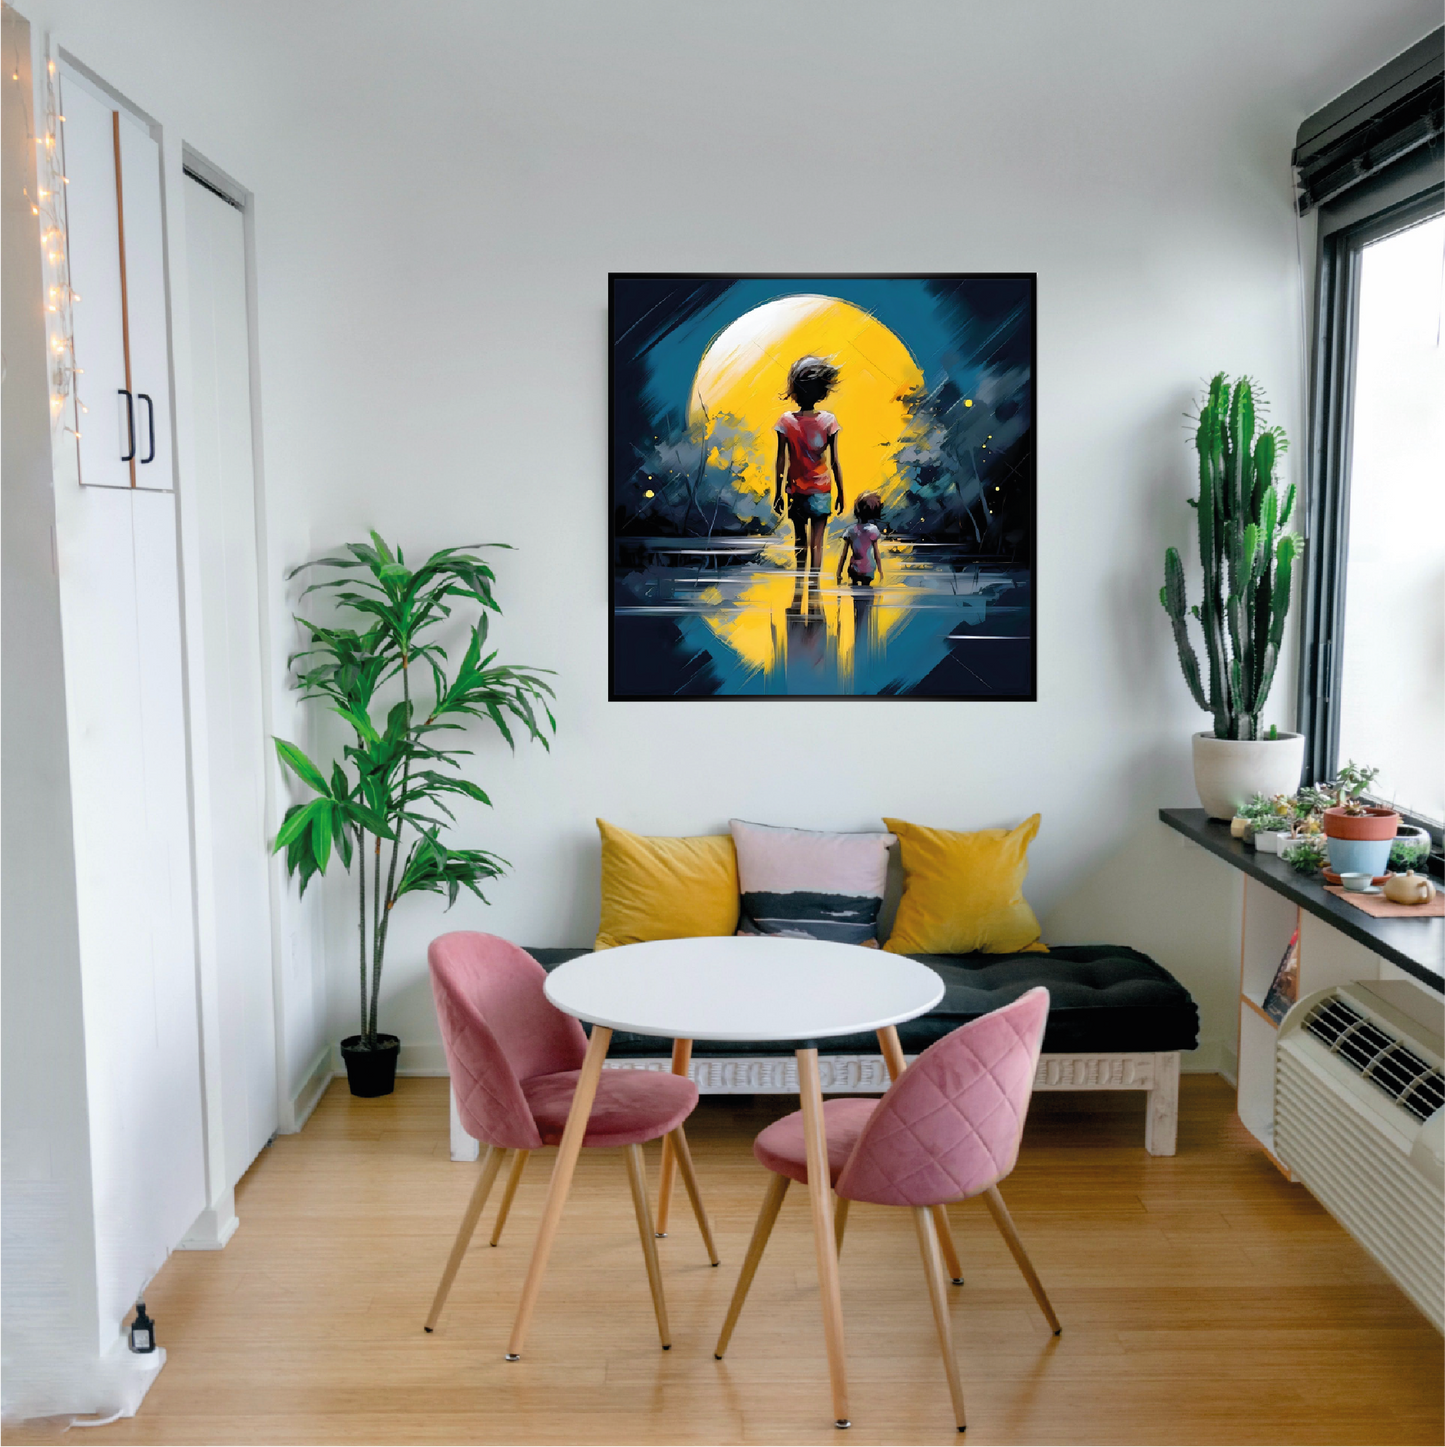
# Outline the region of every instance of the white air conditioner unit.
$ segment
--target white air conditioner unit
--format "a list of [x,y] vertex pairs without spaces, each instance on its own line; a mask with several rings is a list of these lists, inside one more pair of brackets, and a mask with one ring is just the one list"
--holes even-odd
[[1310,994],[1293,1007],[1280,1027],[1275,1058],[1275,1150],[1278,1158],[1394,1278],[1437,1328],[1445,1330],[1445,1063],[1445,1003],[1434,1001],[1407,981],[1346,984]]

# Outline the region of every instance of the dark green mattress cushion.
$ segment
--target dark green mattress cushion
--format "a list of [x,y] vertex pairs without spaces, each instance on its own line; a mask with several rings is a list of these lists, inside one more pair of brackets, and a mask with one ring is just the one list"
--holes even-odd
[[[945,997],[932,1013],[897,1026],[904,1052],[916,1054],[959,1026],[1008,1003],[1038,984],[1050,989],[1051,1004],[1043,1051],[1050,1054],[1076,1053],[1159,1052],[1194,1049],[1198,1042],[1199,1012],[1189,992],[1148,956],[1127,947],[1112,945],[1052,946],[1048,954],[912,955],[935,970],[945,982]],[[804,1042],[781,1040],[775,1043],[697,1041],[693,1052],[699,1056],[756,1056],[791,1051]],[[668,1055],[672,1046],[668,1040],[618,1031],[608,1052],[615,1056]],[[818,1041],[822,1054],[877,1054],[877,1038],[871,1033]],[[548,970],[589,950],[539,948],[528,951]]]

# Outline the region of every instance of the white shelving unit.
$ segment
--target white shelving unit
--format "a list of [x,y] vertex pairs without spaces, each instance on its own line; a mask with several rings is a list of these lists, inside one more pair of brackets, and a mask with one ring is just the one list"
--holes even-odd
[[1274,1056],[1278,1024],[1263,1011],[1264,1000],[1293,932],[1299,929],[1299,964],[1298,999],[1323,988],[1349,982],[1402,977],[1402,973],[1362,946],[1260,881],[1245,875],[1239,987],[1237,1110],[1242,1123],[1259,1140],[1277,1166],[1290,1174],[1273,1154]]

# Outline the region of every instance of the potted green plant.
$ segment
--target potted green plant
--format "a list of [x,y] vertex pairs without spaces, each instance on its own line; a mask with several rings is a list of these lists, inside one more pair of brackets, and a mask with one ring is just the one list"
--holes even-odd
[[1328,842],[1330,866],[1337,874],[1357,873],[1381,876],[1387,872],[1391,850],[1401,821],[1398,813],[1391,808],[1365,804],[1363,794],[1378,773],[1378,769],[1356,765],[1352,759],[1340,772],[1328,791],[1333,795],[1332,803],[1323,810],[1323,826]]
[[[1300,546],[1294,533],[1286,532],[1296,493],[1292,483],[1281,499],[1274,481],[1275,463],[1288,444],[1282,428],[1264,426],[1257,410],[1254,383],[1246,376],[1231,384],[1222,372],[1214,377],[1201,404],[1195,442],[1199,458],[1199,496],[1189,501],[1196,511],[1203,590],[1200,605],[1189,606],[1179,550],[1167,548],[1161,602],[1170,619],[1181,667],[1195,703],[1213,716],[1213,730],[1193,735],[1194,775],[1201,802],[1212,817],[1229,820],[1252,795],[1291,794],[1301,777],[1304,741],[1301,735],[1261,729],[1260,716],[1273,681],[1291,597],[1292,568]],[[1201,626],[1207,664],[1207,685],[1187,626],[1190,616]]]
[[1290,837],[1281,850],[1281,857],[1301,874],[1312,875],[1324,867],[1327,859],[1326,841],[1320,835],[1299,835]]
[[[274,845],[302,890],[336,858],[346,870],[357,864],[361,1029],[340,1044],[353,1095],[382,1096],[393,1089],[400,1040],[378,1030],[379,993],[392,909],[402,897],[415,892],[446,893],[449,908],[464,887],[485,902],[480,885],[504,872],[508,862],[487,850],[450,847],[441,836],[455,819],[451,804],[463,799],[491,805],[480,786],[462,775],[460,760],[471,752],[446,742],[475,720],[491,724],[514,749],[514,729],[547,746],[556,725],[547,700],[554,694],[538,669],[497,664],[495,652],[485,654],[489,613],[501,613],[493,594],[494,575],[474,545],[440,550],[414,570],[373,531],[370,544],[348,544],[346,553],[301,565],[331,570],[333,575],[308,587],[360,621],[359,629],[298,619],[310,644],[291,658],[303,698],[328,702],[353,739],[326,773],[291,742],[275,740],[281,762],[315,797],[288,808]],[[467,641],[454,667],[435,630],[464,623]],[[469,621],[456,616],[470,604],[477,612]],[[368,897],[367,852],[373,876]]]
[[1235,818],[1243,822],[1243,838],[1247,844],[1262,852],[1277,853],[1277,840],[1288,833],[1291,802],[1286,795],[1268,796],[1257,792],[1249,802],[1241,806]]
[[1393,873],[1403,873],[1415,871],[1424,872],[1431,850],[1431,839],[1429,833],[1421,828],[1401,824],[1391,847],[1388,862],[1389,871]]

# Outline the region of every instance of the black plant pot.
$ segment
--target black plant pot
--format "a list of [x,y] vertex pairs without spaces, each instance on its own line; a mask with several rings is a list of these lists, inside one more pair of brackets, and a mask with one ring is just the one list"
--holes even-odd
[[375,1098],[393,1093],[399,1050],[399,1036],[378,1033],[376,1049],[362,1049],[362,1036],[354,1035],[343,1039],[340,1048],[346,1067],[350,1091],[353,1096],[364,1098]]

